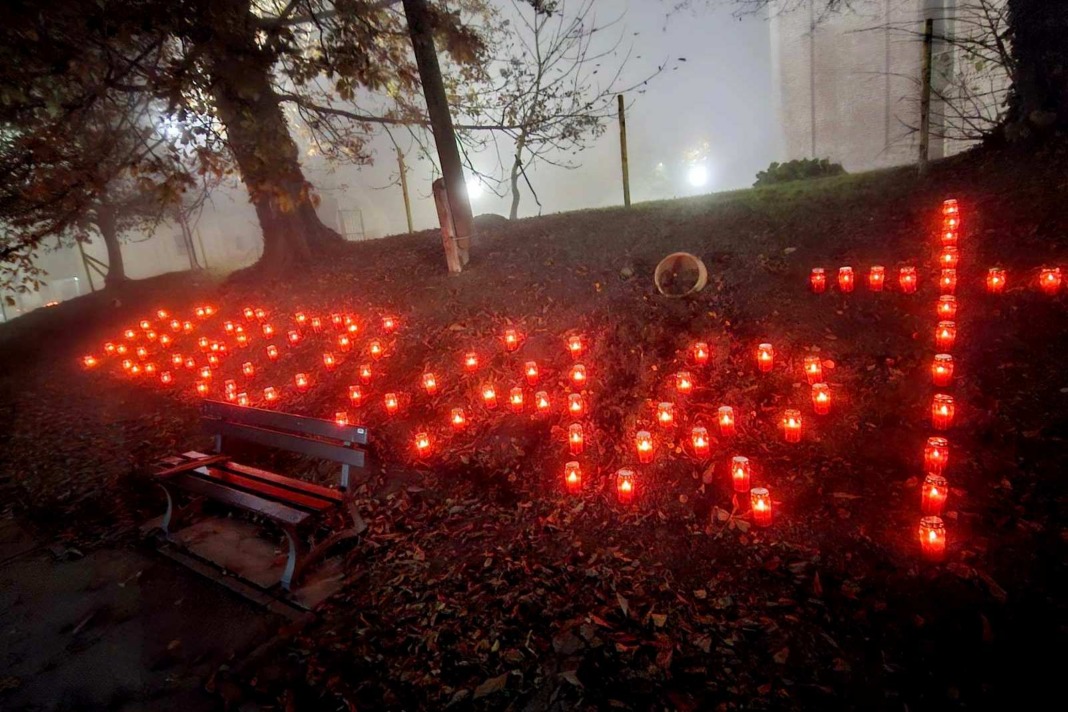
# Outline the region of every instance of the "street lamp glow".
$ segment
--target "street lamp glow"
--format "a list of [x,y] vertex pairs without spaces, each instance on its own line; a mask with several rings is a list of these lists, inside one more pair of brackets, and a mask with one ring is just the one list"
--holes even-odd
[[467,182],[465,183],[468,194],[469,200],[477,200],[483,195],[483,188],[480,181],[477,180],[473,182]]
[[707,184],[709,178],[707,166],[699,165],[691,166],[688,172],[687,177],[689,184],[694,187],[701,187]]

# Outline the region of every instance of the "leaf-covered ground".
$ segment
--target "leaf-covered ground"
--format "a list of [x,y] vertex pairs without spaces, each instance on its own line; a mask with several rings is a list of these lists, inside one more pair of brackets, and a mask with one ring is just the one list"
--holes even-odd
[[[200,303],[220,309],[202,331],[224,339],[220,324],[247,305],[263,307],[283,339],[295,314],[352,313],[362,324],[352,352],[335,372],[323,373],[319,360],[328,336],[312,335],[271,364],[258,332],[248,350],[229,355],[212,384],[234,377],[253,397],[266,384],[283,388],[283,409],[330,418],[341,407],[371,428],[375,463],[359,492],[370,532],[348,555],[351,582],[245,684],[245,694],[263,704],[312,709],[576,709],[861,709],[976,708],[1042,696],[1065,641],[1065,456],[1068,328],[1065,296],[1045,297],[1032,284],[1039,265],[1068,265],[1065,152],[1048,151],[1036,157],[988,152],[941,164],[923,182],[904,170],[611,210],[554,215],[486,231],[474,246],[472,270],[457,278],[445,276],[439,240],[429,233],[352,245],[282,285],[170,275],[130,286],[117,305],[100,295],[36,312],[0,329],[4,428],[0,486],[17,513],[45,534],[84,546],[133,541],[135,526],[161,507],[141,470],[157,454],[206,445],[197,423],[191,375],[169,390],[118,376],[113,366],[86,373],[78,360],[161,306],[184,316]],[[960,271],[956,396],[945,563],[924,564],[916,541],[924,442],[929,434],[939,203],[952,195],[966,215]],[[588,343],[585,430],[584,493],[567,497],[562,486],[568,419],[560,407],[569,390],[564,336],[581,333]],[[808,269],[847,264],[863,275],[871,264],[919,267],[919,293],[808,293]],[[611,474],[634,461],[632,435],[662,399],[676,400],[679,423],[672,436],[660,430],[656,462],[638,469],[638,500],[630,509],[616,504]],[[709,267],[710,285],[694,300],[668,301],[656,296],[649,280],[658,258],[677,249],[698,253]],[[752,459],[755,483],[771,488],[776,522],[767,529],[752,527],[746,503],[734,500],[724,463],[734,454]],[[502,401],[532,358],[559,411],[550,417],[512,416]],[[698,463],[684,448],[690,424],[707,423],[724,403],[740,416],[737,437],[714,440],[712,458]],[[831,416],[813,416],[800,359],[819,353],[835,398]],[[693,372],[698,388],[683,401],[672,397],[673,377],[695,339],[709,342],[714,360]],[[345,405],[370,338],[387,346],[361,409]],[[800,445],[785,444],[777,423],[786,407],[800,407],[807,431]],[[995,263],[1008,269],[1010,290],[1000,298],[984,294],[982,276]],[[770,375],[756,373],[753,350],[763,340],[775,344],[778,366]],[[328,482],[335,473],[281,458],[272,464]],[[502,407],[489,412],[477,405],[482,384],[496,384]],[[464,405],[473,422],[458,435],[447,424],[448,409]],[[417,458],[411,446],[416,430],[432,434],[434,454]],[[386,390],[402,393],[402,413],[388,418],[379,404]],[[443,384],[433,398],[420,394],[419,379],[430,368]],[[313,388],[300,395],[287,386],[298,369],[313,374]],[[473,349],[484,358],[477,375],[464,375],[459,357]],[[499,346],[505,327],[527,337],[514,355]],[[382,314],[400,318],[396,336],[376,332]],[[240,381],[241,362],[258,368],[254,382]]]

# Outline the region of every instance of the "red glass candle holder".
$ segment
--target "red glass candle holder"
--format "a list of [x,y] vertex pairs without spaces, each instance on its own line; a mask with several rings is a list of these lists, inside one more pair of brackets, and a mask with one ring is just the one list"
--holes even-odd
[[303,327],[307,324],[308,319],[305,313],[301,312],[298,312],[294,314],[294,319],[298,326]]
[[224,392],[229,393],[237,393],[237,385],[235,380],[231,379],[224,380]]
[[928,473],[925,478],[922,488],[921,505],[922,511],[925,516],[940,516],[948,496],[948,486],[946,478],[940,475]]
[[936,562],[944,559],[946,548],[946,531],[943,520],[937,516],[926,516],[921,519],[919,527],[919,538],[923,557],[928,560]]
[[636,495],[637,476],[635,472],[630,469],[624,468],[617,471],[616,476],[616,481],[617,501],[622,505],[626,506],[630,505],[634,502]]
[[931,370],[933,385],[941,387],[949,386],[952,381],[954,370],[954,364],[952,355],[948,354],[937,354],[934,358]]
[[331,323],[337,330],[344,330],[345,322],[345,318],[342,314],[338,313],[331,313],[330,318]]
[[173,377],[170,371],[162,371],[159,377],[161,384],[165,385],[169,385],[173,383]]
[[951,245],[949,246],[944,246],[939,259],[940,266],[944,269],[956,269],[959,262],[959,252],[957,247]]
[[957,274],[955,269],[943,269],[940,274],[939,283],[941,294],[954,294],[957,286]]
[[675,421],[674,414],[674,407],[672,403],[668,402],[660,402],[657,407],[657,422],[664,428],[669,428],[673,426]]
[[310,325],[314,333],[320,333],[322,330],[322,322],[321,318],[317,317],[312,317],[310,320]]
[[763,487],[758,487],[750,489],[750,500],[751,510],[753,514],[753,523],[759,527],[766,527],[771,525],[772,521],[772,503],[769,490]]
[[883,291],[885,282],[885,267],[876,265],[870,268],[868,279],[868,283],[870,291],[877,292]]
[[736,431],[736,424],[734,412],[732,406],[722,406],[718,409],[717,416],[717,421],[721,437],[729,437],[734,435]]
[[582,487],[582,481],[580,465],[578,461],[570,461],[565,464],[564,473],[564,482],[567,493],[571,495],[577,495],[581,493]]
[[294,379],[296,388],[299,392],[303,392],[307,391],[310,385],[310,380],[306,373],[296,373]]
[[453,428],[458,429],[464,428],[467,424],[467,420],[465,412],[462,407],[458,407],[451,410],[450,418],[450,422]]
[[203,352],[205,352],[209,349],[210,345],[210,340],[206,336],[202,336],[197,341],[199,349]]
[[243,315],[245,319],[250,321],[255,318],[255,313],[252,307],[245,307],[242,311]]
[[748,492],[750,488],[751,472],[749,459],[743,456],[736,456],[732,458],[731,467],[731,475],[733,490],[738,493]]
[[344,353],[351,352],[352,342],[348,334],[343,333],[338,335],[337,340],[337,344],[340,351]]
[[384,394],[383,401],[384,401],[384,405],[387,415],[392,416],[396,414],[399,410],[399,399],[396,393],[389,392]]
[[135,351],[137,356],[140,360],[144,360],[149,356],[148,351],[144,346],[139,346]]
[[785,441],[788,443],[797,443],[801,440],[803,420],[800,411],[795,409],[787,409],[784,413],[782,421]]
[[955,296],[951,295],[942,295],[939,299],[936,310],[939,318],[943,320],[954,320],[957,313],[957,301]]
[[185,333],[192,333],[195,328],[192,322],[188,321],[184,321],[182,324],[182,331]]
[[952,396],[944,394],[936,394],[933,399],[931,411],[932,426],[937,430],[945,430],[951,427],[955,416],[955,404]]
[[384,332],[389,333],[393,332],[397,327],[397,319],[391,315],[387,315],[382,317],[382,327]]
[[417,453],[421,456],[429,454],[431,447],[431,442],[429,434],[426,432],[418,432],[415,436],[415,448]]
[[498,404],[496,390],[494,384],[485,384],[482,388],[482,400],[486,408],[491,409],[495,409]]
[[349,421],[348,417],[348,413],[345,411],[336,411],[334,419],[336,424],[340,426],[347,426]]
[[182,366],[184,363],[184,358],[180,353],[176,353],[171,356],[171,362],[173,366],[178,367]]
[[918,275],[915,266],[905,266],[900,268],[899,273],[899,286],[902,292],[907,294],[911,294],[916,292],[918,285]]
[[473,352],[467,352],[463,359],[464,368],[469,372],[473,372],[478,369],[479,361],[477,353]]
[[936,345],[940,351],[947,352],[951,350],[955,342],[957,331],[955,322],[951,321],[940,321],[936,327],[935,338]]
[[1039,279],[1039,285],[1043,292],[1049,295],[1055,294],[1060,290],[1062,283],[1062,274],[1060,268],[1044,268],[1040,270]]
[[819,356],[805,356],[803,362],[803,366],[807,381],[811,385],[822,381],[822,362]]
[[423,373],[422,380],[422,384],[425,391],[428,395],[433,395],[437,392],[438,386],[435,374],[431,372]]
[[169,316],[169,312],[164,309],[159,309],[156,313],[158,319],[163,320],[167,319]]
[[242,371],[243,375],[249,378],[253,377],[255,374],[255,369],[254,365],[250,362],[245,362],[242,366]]
[[277,390],[273,387],[266,387],[263,392],[264,400],[270,403],[275,402],[279,399],[279,395]]
[[652,462],[655,450],[652,436],[650,432],[642,430],[637,432],[635,436],[635,446],[638,458],[640,463],[645,464]]
[[514,351],[518,349],[520,344],[520,336],[517,330],[513,329],[506,329],[503,334],[502,339],[506,351]]
[[195,316],[201,319],[206,318],[207,314],[206,310],[202,307],[197,307],[194,311]]
[[373,360],[377,360],[381,358],[384,352],[384,345],[378,340],[371,340],[368,345],[368,351]]
[[811,392],[811,396],[814,413],[818,415],[825,415],[829,413],[831,404],[831,397],[829,385],[825,383],[817,383],[812,385]]
[[274,328],[271,324],[265,323],[261,325],[261,330],[264,337],[269,339],[273,337],[274,333]]
[[772,344],[768,343],[761,343],[758,347],[756,356],[759,370],[762,373],[767,373],[772,371],[774,364],[774,350]]
[[348,391],[349,402],[354,406],[359,407],[362,403],[363,395],[361,387],[358,385],[350,385]]
[[245,392],[240,392],[236,394],[235,401],[239,406],[244,407],[248,407],[250,404],[250,400],[249,395]]
[[265,310],[261,308],[255,308],[254,311],[254,317],[258,320],[263,321],[268,316]]
[[693,426],[691,433],[691,442],[694,454],[699,459],[706,459],[710,453],[710,439],[706,428],[699,426]]
[[537,385],[539,378],[539,369],[537,363],[534,361],[527,361],[524,366],[524,375],[526,380],[529,385]]
[[114,343],[110,342],[106,342],[103,347],[105,354],[110,355],[114,355],[116,352],[116,347]]
[[509,397],[509,403],[512,411],[516,413],[522,412],[524,407],[524,396],[523,389],[519,387],[513,387],[510,392]]
[[324,366],[326,370],[331,371],[336,367],[337,363],[336,358],[332,352],[324,352],[322,355],[322,361]]
[[580,388],[586,384],[587,376],[586,367],[581,364],[575,364],[570,371],[569,377],[573,385]]
[[940,234],[941,236],[941,243],[943,247],[956,246],[959,241],[959,234],[956,229],[943,229]]
[[196,370],[196,363],[195,359],[191,357],[187,357],[185,360],[184,365],[187,370]]
[[697,342],[693,345],[692,350],[693,362],[698,365],[704,365],[709,361],[710,355],[710,350],[708,344],[705,342]]
[[268,345],[266,349],[266,355],[270,361],[277,361],[279,355],[279,351],[276,346],[272,345]]
[[1006,285],[1007,279],[1006,271],[1002,268],[994,267],[988,270],[986,282],[987,291],[992,294],[999,294],[1003,293]]
[[155,375],[157,368],[155,362],[149,362],[144,365],[144,373],[148,375]]
[[208,382],[201,380],[195,381],[195,389],[197,394],[202,397],[207,396],[210,392],[210,386]]
[[924,455],[925,470],[930,473],[937,474],[942,474],[948,465],[950,453],[949,444],[947,438],[937,437],[929,437],[925,446]]
[[816,294],[821,294],[826,291],[827,281],[825,270],[822,268],[813,268],[811,271],[809,280],[812,292]]
[[944,217],[946,216],[959,215],[959,205],[957,199],[944,199],[942,206],[942,213]]
[[693,381],[689,372],[685,371],[680,371],[676,373],[675,382],[676,391],[681,395],[689,395],[693,390]]
[[851,293],[854,289],[855,283],[855,279],[852,267],[847,266],[839,267],[838,282],[839,290],[844,293]]
[[575,393],[568,396],[568,411],[572,417],[578,417],[583,415],[585,411],[585,406],[583,398],[581,394]]
[[290,330],[287,334],[287,340],[290,345],[294,346],[300,342],[301,338],[300,332],[296,330]]
[[159,336],[159,342],[160,346],[166,349],[171,347],[173,343],[173,339],[169,336],[165,334]]
[[584,437],[583,428],[580,423],[574,423],[569,426],[568,434],[569,450],[572,455],[578,455],[582,453],[584,449]]
[[568,337],[567,342],[567,348],[572,357],[576,359],[582,355],[584,351],[584,345],[582,337],[576,335]]
[[534,397],[536,411],[541,414],[548,413],[551,407],[551,402],[547,392],[545,391],[538,391]]
[[373,371],[370,364],[363,364],[359,366],[358,373],[359,377],[364,384],[367,384],[371,382],[373,375]]
[[249,339],[247,334],[243,332],[235,334],[235,341],[239,348],[246,348],[249,343]]

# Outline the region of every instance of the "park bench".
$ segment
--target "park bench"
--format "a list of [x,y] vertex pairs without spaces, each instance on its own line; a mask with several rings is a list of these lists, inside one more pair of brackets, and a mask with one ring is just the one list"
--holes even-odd
[[[363,468],[366,452],[358,446],[367,444],[367,430],[362,427],[214,401],[204,401],[201,411],[204,428],[215,437],[215,453],[211,455],[193,451],[160,459],[153,470],[153,479],[166,493],[167,506],[160,527],[169,540],[175,529],[208,500],[267,519],[282,530],[288,542],[288,559],[279,584],[288,591],[304,572],[333,546],[362,532],[367,527],[354,507],[349,490],[351,467]],[[334,462],[341,466],[339,490],[295,478],[240,464],[224,453],[224,445],[232,439]],[[179,496],[187,502],[179,506]]]

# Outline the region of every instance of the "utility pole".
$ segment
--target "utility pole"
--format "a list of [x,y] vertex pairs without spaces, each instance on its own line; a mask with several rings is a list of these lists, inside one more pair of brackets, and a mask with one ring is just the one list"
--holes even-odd
[[413,226],[412,214],[406,174],[406,168],[404,156],[399,146],[396,149],[400,179],[406,214],[408,233],[410,234],[414,231]]
[[473,230],[472,212],[464,178],[462,165],[432,32],[426,0],[402,0],[418,69],[443,176],[453,231],[461,266],[466,265],[469,259],[470,240]]
[[928,168],[931,100],[933,30],[933,19],[928,18],[925,22],[925,28],[923,44],[922,69],[921,112],[918,172],[921,176],[925,174]]
[[621,160],[624,203],[625,207],[630,207],[631,203],[630,187],[629,182],[629,169],[626,134],[626,126],[624,96],[620,93],[617,98],[620,139]]

